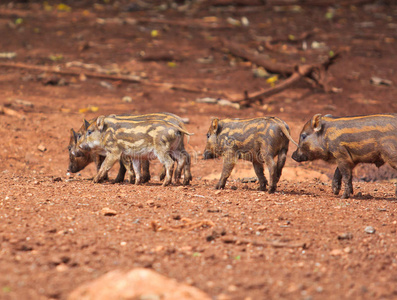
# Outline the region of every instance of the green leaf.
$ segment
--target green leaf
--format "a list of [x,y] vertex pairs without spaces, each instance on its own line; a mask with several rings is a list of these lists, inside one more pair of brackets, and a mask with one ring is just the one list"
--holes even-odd
[[64,58],[62,54],[53,54],[49,56],[49,59],[53,61],[59,61],[64,59],[62,58]]

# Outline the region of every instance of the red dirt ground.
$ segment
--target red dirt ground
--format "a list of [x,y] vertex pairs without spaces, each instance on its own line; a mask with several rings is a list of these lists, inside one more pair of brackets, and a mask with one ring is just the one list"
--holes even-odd
[[[13,59],[0,58],[0,63],[21,63],[38,66],[60,66],[64,71],[68,62],[80,62],[115,69],[117,74],[140,76],[151,83],[169,83],[209,92],[192,92],[153,85],[78,76],[58,75],[48,72],[0,66],[0,105],[21,115],[0,114],[0,260],[0,299],[66,299],[71,290],[114,269],[150,268],[162,274],[197,287],[217,299],[395,299],[397,295],[397,213],[393,179],[396,173],[387,167],[360,166],[355,171],[355,196],[345,201],[331,194],[330,178],[335,166],[319,162],[297,164],[289,157],[296,148],[291,144],[286,165],[276,193],[257,192],[257,183],[242,183],[241,178],[254,176],[251,164],[241,161],[224,189],[219,192],[213,189],[222,167],[221,160],[205,161],[201,159],[206,140],[205,135],[213,116],[247,118],[268,115],[278,116],[288,123],[295,141],[303,125],[313,114],[354,115],[397,111],[397,77],[397,6],[382,4],[284,7],[272,6],[214,6],[198,1],[161,5],[157,2],[102,1],[95,4],[89,1],[78,1],[69,9],[64,6],[43,6],[40,0],[21,3],[0,4],[0,53],[16,53]],[[83,119],[111,113],[145,113],[167,111],[189,119],[188,130],[194,133],[187,147],[193,158],[191,186],[160,186],[158,163],[152,162],[152,182],[139,186],[128,184],[92,184],[95,168],[92,164],[79,174],[67,174],[69,130],[80,127]],[[220,37],[239,43],[254,50],[259,50],[271,60],[293,64],[301,62],[319,63],[332,51],[343,54],[329,70],[330,83],[336,92],[327,94],[305,81],[248,108],[240,109],[196,102],[197,98],[218,97],[220,92],[230,95],[242,95],[244,91],[254,92],[270,86],[266,79],[253,76],[253,65],[225,53],[219,43]],[[297,37],[310,31],[306,51],[288,41],[288,35]],[[265,50],[263,41],[270,38],[281,40],[277,51]],[[244,16],[249,20],[249,26],[230,26],[228,19],[241,20]],[[390,85],[373,85],[370,81],[373,76],[392,81]],[[103,208],[115,210],[116,216],[104,216]],[[142,54],[157,55],[157,60],[142,60]],[[366,226],[373,226],[375,233],[366,233]],[[204,24],[217,24],[220,28],[207,28]],[[116,169],[109,174],[113,179],[117,173]],[[73,68],[84,74],[87,69]],[[132,102],[121,101],[127,95]]]

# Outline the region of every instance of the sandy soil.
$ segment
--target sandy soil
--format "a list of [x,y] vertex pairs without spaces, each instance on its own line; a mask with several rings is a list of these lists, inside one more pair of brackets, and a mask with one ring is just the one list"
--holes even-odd
[[[243,183],[242,178],[255,177],[251,164],[240,161],[223,191],[213,189],[223,167],[220,160],[202,161],[207,131],[212,117],[250,118],[267,115],[278,116],[289,124],[293,138],[297,140],[302,126],[313,114],[354,115],[397,111],[396,88],[397,6],[382,4],[370,4],[354,6],[303,6],[295,7],[257,6],[217,7],[193,1],[185,5],[178,2],[162,6],[156,1],[140,2],[134,5],[126,1],[93,4],[89,1],[80,1],[71,6],[43,6],[40,0],[0,5],[0,52],[13,58],[0,58],[0,105],[6,109],[0,116],[0,273],[0,299],[65,299],[75,288],[112,270],[145,267],[199,288],[215,299],[395,299],[397,295],[397,253],[396,240],[397,218],[394,180],[396,173],[388,167],[360,166],[354,170],[354,196],[346,201],[332,195],[330,178],[335,166],[320,162],[298,164],[289,157],[296,147],[291,145],[284,171],[275,194],[257,191],[257,183]],[[84,119],[114,113],[145,113],[167,111],[188,119],[187,129],[194,134],[186,148],[192,156],[192,184],[186,187],[175,185],[163,188],[158,177],[160,166],[156,161],[151,163],[152,181],[139,186],[129,184],[91,183],[96,170],[92,164],[78,174],[67,174],[69,133],[70,128],[78,129]],[[325,93],[305,80],[282,92],[244,109],[195,102],[197,98],[242,95],[245,91],[254,92],[271,85],[263,78],[254,76],[256,66],[224,52],[218,40],[222,37],[258,51],[273,61],[293,64],[321,62],[331,51],[343,53],[329,70],[328,76],[335,93]],[[107,74],[140,76],[146,83],[137,83],[87,76],[102,70],[65,66],[72,62],[95,64]],[[76,71],[79,76],[70,76],[23,68],[5,67],[2,63],[18,63]],[[304,33],[312,33],[306,40],[307,50],[289,40]],[[270,38],[281,41],[273,51],[266,50],[264,42]],[[391,85],[370,83],[373,76],[391,81]],[[190,91],[168,88],[164,83],[187,87]],[[250,22],[248,26],[229,25],[245,18]],[[115,210],[114,216],[105,215],[106,209]],[[110,178],[115,178],[116,168],[110,172]]]

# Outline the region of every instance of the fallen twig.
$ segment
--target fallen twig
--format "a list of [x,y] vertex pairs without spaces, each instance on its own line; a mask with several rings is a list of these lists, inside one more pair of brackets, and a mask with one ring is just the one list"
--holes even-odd
[[322,1],[314,0],[310,1],[306,0],[297,0],[293,1],[289,0],[208,0],[204,1],[202,5],[217,6],[257,6],[261,5],[274,6],[292,6],[296,5],[311,6],[317,6],[322,7],[333,6],[337,4],[339,6],[348,6],[353,5],[357,6],[366,4],[374,2],[372,0],[355,0],[335,1],[329,0],[331,1]]
[[239,44],[225,40],[226,39],[221,39],[220,42],[231,54],[236,56],[247,60],[257,65],[265,68],[267,72],[281,74],[286,76],[291,74],[295,71],[293,66],[284,63],[272,62],[265,58],[261,55],[248,50],[244,49],[244,47]]
[[231,29],[235,27],[229,24],[221,25],[214,22],[209,22],[207,23],[203,21],[199,20],[191,20],[193,19],[186,20],[169,20],[165,19],[147,18],[138,18],[136,19],[137,23],[147,23],[162,24],[171,26],[175,26],[189,28],[213,29]]
[[224,237],[221,239],[223,243],[241,245],[245,245],[250,244],[254,246],[260,247],[264,247],[269,246],[276,248],[298,248],[307,249],[307,244],[302,242],[298,243],[289,243],[277,241],[265,241],[261,242],[250,240],[243,239],[239,239],[235,237]]
[[45,72],[63,75],[72,76],[80,76],[81,72],[87,77],[100,79],[119,80],[131,82],[136,83],[142,83],[142,79],[138,76],[118,75],[112,75],[90,72],[85,72],[87,71],[82,72],[70,70],[62,70],[58,67],[41,66],[33,65],[22,63],[13,63],[1,62],[0,67],[5,67],[31,70]]
[[334,63],[335,59],[339,57],[339,54],[336,54],[320,64],[290,65],[282,63],[274,63],[258,54],[246,50],[241,46],[235,43],[222,40],[222,43],[230,52],[232,54],[250,61],[255,64],[264,67],[268,72],[281,74],[285,76],[289,76],[287,79],[273,87],[257,92],[250,94],[246,92],[244,93],[244,97],[237,99],[233,99],[234,102],[238,102],[243,106],[247,106],[252,102],[259,98],[268,97],[284,90],[300,80],[303,77],[309,78],[315,82],[316,84],[327,92],[331,90],[328,86],[326,72],[330,65]]
[[26,116],[12,109],[2,106],[0,106],[0,114],[3,114],[11,116],[17,117],[21,119],[24,119],[25,117]]
[[102,79],[120,81],[143,84],[149,86],[174,90],[177,90],[189,92],[200,93],[221,94],[218,92],[211,92],[204,88],[195,88],[190,86],[184,85],[178,85],[170,83],[163,83],[151,82],[143,79],[137,76],[129,75],[112,75],[83,71],[66,70],[62,70],[58,67],[53,67],[32,65],[21,63],[13,63],[1,62],[0,67],[3,67],[32,70],[51,73],[69,76],[79,76],[83,74],[88,78]]
[[280,51],[280,43],[284,43],[281,45],[285,45],[286,43],[298,45],[302,45],[307,39],[313,35],[313,32],[305,32],[296,37],[290,37],[287,39],[278,38],[276,39],[271,39],[264,42],[264,48],[268,50],[274,52],[296,52],[299,50],[298,47],[294,47],[293,50],[285,51]]
[[150,225],[154,232],[163,231],[178,231],[176,232],[183,231],[191,231],[198,228],[203,227],[214,227],[215,225],[212,221],[208,220],[193,221],[187,218],[183,218],[180,220],[184,223],[183,224],[167,226],[163,226],[157,221],[152,221]]

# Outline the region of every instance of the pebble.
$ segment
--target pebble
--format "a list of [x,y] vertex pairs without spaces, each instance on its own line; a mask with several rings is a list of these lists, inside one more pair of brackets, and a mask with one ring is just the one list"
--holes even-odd
[[371,226],[367,226],[365,229],[365,232],[369,234],[374,234],[376,230]]
[[131,103],[132,102],[132,98],[129,96],[125,96],[122,98],[122,102],[129,103]]
[[47,150],[45,146],[41,144],[36,148],[40,151],[43,152],[45,152]]
[[331,251],[330,254],[330,255],[335,256],[339,256],[343,254],[343,251],[340,249],[335,249]]
[[116,211],[106,207],[104,208],[102,208],[101,213],[105,216],[113,216],[117,215],[117,212]]
[[349,232],[345,233],[344,233],[338,236],[338,240],[349,240],[353,239],[353,234]]

